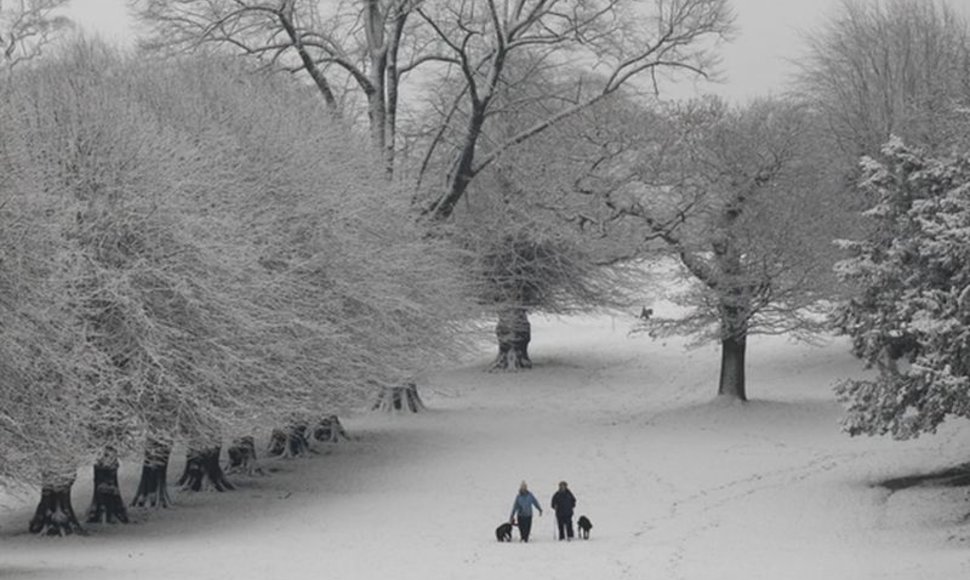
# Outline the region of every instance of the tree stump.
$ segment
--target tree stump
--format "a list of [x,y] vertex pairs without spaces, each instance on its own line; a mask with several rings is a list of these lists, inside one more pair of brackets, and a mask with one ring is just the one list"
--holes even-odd
[[504,309],[499,312],[499,317],[496,327],[496,333],[499,349],[499,353],[490,368],[491,371],[529,369],[533,366],[528,354],[528,346],[531,340],[531,328],[526,309],[517,307]]
[[325,417],[314,427],[313,434],[314,439],[321,442],[338,443],[341,437],[345,439],[349,439],[348,435],[336,415],[330,415]]
[[388,412],[402,411],[416,413],[426,409],[417,391],[416,383],[411,382],[403,385],[395,386],[383,386],[372,409]]
[[82,527],[73,509],[71,501],[71,492],[75,478],[73,474],[69,475],[47,473],[42,475],[42,492],[40,501],[35,513],[29,524],[30,533],[41,535],[56,536],[64,536],[76,533],[82,535],[86,533]]
[[235,489],[233,485],[226,479],[218,460],[222,451],[220,446],[195,449],[189,449],[187,453],[186,464],[184,471],[178,482],[179,488],[184,491],[191,491],[195,492],[212,489],[221,492]]
[[274,429],[271,434],[268,455],[272,457],[276,457],[291,458],[308,454],[310,450],[309,442],[307,433],[309,429],[306,424],[298,423],[282,428]]
[[94,492],[91,504],[87,512],[86,523],[129,523],[127,511],[121,495],[118,479],[119,462],[117,452],[113,447],[106,447],[94,466]]
[[234,440],[232,444],[227,451],[229,462],[225,471],[227,475],[231,473],[241,472],[247,475],[263,475],[263,470],[258,466],[256,455],[254,438],[251,436],[244,436]]
[[167,476],[167,469],[171,452],[171,444],[150,438],[146,442],[145,453],[141,476],[137,490],[131,506],[143,507],[148,506],[158,508],[167,508],[172,502],[168,493]]

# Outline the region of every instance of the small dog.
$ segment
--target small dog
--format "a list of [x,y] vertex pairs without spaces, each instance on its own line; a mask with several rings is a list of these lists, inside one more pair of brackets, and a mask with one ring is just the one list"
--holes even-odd
[[500,542],[512,542],[512,524],[508,522],[505,522],[498,526],[495,531],[496,539]]
[[579,534],[582,539],[589,539],[589,532],[593,526],[590,520],[585,516],[580,516],[577,521],[577,525],[579,529]]

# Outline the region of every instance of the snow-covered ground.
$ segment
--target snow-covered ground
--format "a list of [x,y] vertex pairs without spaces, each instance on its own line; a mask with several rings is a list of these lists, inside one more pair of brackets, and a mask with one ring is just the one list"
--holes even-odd
[[[274,473],[265,477],[235,477],[236,492],[177,495],[177,507],[159,511],[132,511],[135,522],[126,526],[90,526],[90,536],[59,539],[33,537],[25,533],[34,498],[12,501],[0,513],[0,578],[7,579],[359,579],[771,579],[908,579],[966,578],[970,572],[970,531],[962,521],[970,506],[962,488],[914,488],[891,493],[872,484],[883,478],[932,470],[966,461],[970,432],[966,423],[950,425],[939,434],[908,442],[849,437],[839,432],[840,410],[830,391],[834,379],[863,372],[840,340],[821,347],[792,344],[779,337],[752,339],[749,348],[749,404],[715,401],[718,354],[714,347],[685,351],[682,342],[627,335],[633,319],[592,316],[533,320],[533,371],[507,374],[482,373],[492,354],[431,378],[420,387],[429,412],[404,416],[364,413],[342,418],[354,441],[316,446],[319,453],[307,459],[262,461]],[[578,497],[577,515],[586,513],[594,523],[590,541],[554,542],[554,515],[536,518],[532,543],[499,544],[493,529],[507,517],[519,482],[526,480],[545,506],[563,478]],[[74,492],[75,509],[82,513],[90,498],[90,475],[85,471]],[[133,493],[139,465],[130,461],[122,467],[126,499]],[[175,463],[168,474],[175,480],[182,466]]]

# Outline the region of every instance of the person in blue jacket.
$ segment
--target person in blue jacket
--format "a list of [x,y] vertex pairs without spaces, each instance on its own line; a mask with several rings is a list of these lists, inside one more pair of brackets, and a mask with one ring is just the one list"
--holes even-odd
[[540,517],[542,514],[542,509],[540,504],[533,494],[529,491],[526,483],[524,480],[520,486],[519,491],[513,503],[510,522],[514,524],[517,518],[521,539],[522,542],[528,542],[531,530],[533,513],[532,508],[534,507],[538,510]]

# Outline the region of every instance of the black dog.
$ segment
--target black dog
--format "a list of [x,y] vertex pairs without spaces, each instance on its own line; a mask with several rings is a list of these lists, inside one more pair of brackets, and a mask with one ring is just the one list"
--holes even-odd
[[496,528],[495,532],[496,538],[500,542],[512,542],[512,523],[506,522]]
[[592,527],[593,527],[591,521],[585,516],[580,516],[577,521],[577,525],[579,529],[579,534],[581,538],[585,539],[589,539],[589,533]]

